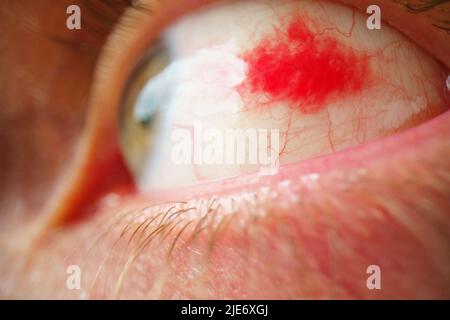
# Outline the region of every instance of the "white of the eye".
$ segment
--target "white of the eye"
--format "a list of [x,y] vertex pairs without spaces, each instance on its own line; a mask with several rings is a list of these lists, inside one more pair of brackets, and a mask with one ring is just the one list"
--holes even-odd
[[139,119],[144,119],[154,112],[156,108],[161,107],[179,112],[187,112],[197,116],[204,116],[217,113],[239,112],[243,106],[242,98],[235,88],[245,80],[247,72],[247,63],[238,56],[239,49],[233,39],[226,44],[203,48],[191,55],[174,61],[159,74],[153,78],[145,85],[138,98],[134,111],[135,116]]
[[[190,114],[194,116],[206,116],[211,114],[237,112],[242,110],[243,102],[236,88],[240,84],[244,81],[247,75],[247,63],[238,56],[239,49],[235,41],[231,40],[225,44],[202,48],[191,55],[175,60],[160,73],[149,81],[143,88],[138,96],[134,110],[134,116],[138,119],[143,120],[148,119],[154,112],[159,111],[160,122],[157,129],[160,137],[168,134],[171,121],[177,114]],[[161,142],[165,139],[155,139],[152,150],[148,150],[147,163],[137,182],[144,191],[154,171],[154,165],[159,162],[158,155],[164,154],[160,150],[165,146]]]

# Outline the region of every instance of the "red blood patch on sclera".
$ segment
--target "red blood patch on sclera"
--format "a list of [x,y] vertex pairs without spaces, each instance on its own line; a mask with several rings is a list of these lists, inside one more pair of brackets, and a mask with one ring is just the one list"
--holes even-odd
[[368,76],[368,57],[364,54],[359,54],[351,47],[338,43],[336,37],[330,32],[324,32],[320,34],[314,34],[303,22],[304,18],[299,17],[292,19],[285,31],[278,31],[274,34],[264,39],[253,49],[243,55],[244,60],[248,63],[248,77],[244,85],[249,85],[250,93],[261,93],[270,98],[269,102],[276,101],[286,101],[296,106],[304,113],[312,113],[321,110],[330,99],[342,98],[346,96],[352,96],[362,90]]

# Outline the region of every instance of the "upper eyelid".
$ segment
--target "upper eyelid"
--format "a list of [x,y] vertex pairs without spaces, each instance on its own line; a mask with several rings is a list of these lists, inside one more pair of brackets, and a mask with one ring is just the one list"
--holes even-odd
[[[83,4],[86,6],[87,12],[83,19],[88,26],[84,27],[89,29],[91,25],[93,33],[99,28],[112,28],[122,14],[132,9],[134,10],[145,11],[150,14],[152,10],[148,9],[154,7],[155,0],[141,0],[141,2],[135,2],[131,0],[123,0],[111,2],[106,0],[93,1],[83,0]],[[413,1],[402,2],[396,1],[398,3],[404,6],[410,14],[423,14],[433,10],[445,4],[450,2],[449,0],[426,0],[417,2]],[[47,36],[50,40],[62,45],[70,47],[76,50],[82,50],[82,47],[72,41],[68,41],[64,37],[48,34]],[[439,29],[446,30],[450,35],[450,21],[446,20],[445,16],[441,17],[433,16],[431,22],[433,26]],[[159,1],[163,4],[168,1]],[[442,10],[443,14],[445,14],[445,10]]]
[[[438,60],[445,65],[450,58],[450,46],[440,46],[436,53],[430,51],[435,49],[429,49],[431,42],[439,42],[441,45],[444,39],[439,34],[443,29],[450,35],[449,22],[446,18],[446,10],[450,10],[450,0],[423,0],[418,2],[424,4],[420,6],[413,1],[404,1],[394,0],[391,2],[387,0],[380,3],[383,13],[382,18],[387,17],[392,26],[400,31],[432,55]],[[143,16],[150,20],[159,16],[159,12],[177,2],[177,7],[184,7],[184,4],[190,5],[188,1],[158,0],[140,0],[138,5],[130,5],[122,17],[128,17],[128,19],[123,19],[127,24],[122,24],[120,19],[116,26],[115,30],[122,28],[130,30],[141,22],[132,20],[138,20],[141,16],[137,13],[144,13]],[[399,23],[395,23],[399,16],[404,16],[407,15],[414,15],[421,16],[421,20],[425,20],[430,23],[423,23],[417,20],[418,25],[426,26],[435,30],[427,30],[423,32],[417,31],[418,28],[410,28],[410,24]],[[365,5],[353,0],[328,0],[332,2],[338,2],[358,8],[365,12]],[[195,2],[199,5],[194,5],[194,9],[205,4],[219,2],[222,0],[204,0]],[[188,13],[190,10],[181,9],[177,8],[177,11],[184,11],[184,13],[177,12],[177,17],[171,17],[167,19],[169,24],[179,16]],[[394,10],[395,5],[403,6],[406,10],[399,10],[397,8],[391,17],[389,12],[386,17],[386,10]],[[427,40],[416,40],[414,36],[416,33],[418,38],[427,38]],[[121,41],[123,37],[119,36],[115,41]],[[388,9],[383,10],[383,2]],[[123,36],[129,36],[123,32]],[[446,3],[449,5],[443,7]],[[433,31],[431,35],[429,31]]]
[[105,27],[109,28],[116,23],[118,18],[129,8],[134,6],[132,0],[119,0],[111,2],[112,1],[104,0],[91,1],[89,0],[82,0],[82,5],[86,9],[87,19],[85,15],[82,16],[88,25],[87,28],[89,28],[89,24],[95,24],[96,27]]
[[[64,29],[50,30],[46,30],[32,29],[37,35],[45,37],[45,39],[70,50],[87,52],[89,54],[98,52],[104,44],[105,38],[111,33],[114,26],[127,8],[132,7],[131,0],[118,0],[113,2],[105,0],[79,0],[78,4],[81,8],[83,32],[85,34],[89,34],[89,40],[84,37],[73,37],[73,32],[68,32]],[[66,12],[61,11],[57,11],[58,16]],[[66,17],[63,15],[61,21],[65,21]]]
[[[144,0],[140,3],[129,0],[121,0],[125,3],[121,3],[121,1],[118,1],[113,3],[106,0],[99,0],[101,4],[98,6],[92,5],[92,2],[85,0],[84,2],[89,5],[88,7],[93,13],[99,17],[103,17],[111,21],[115,18],[118,12],[117,7],[120,7],[119,11],[124,9],[128,9],[133,8],[137,10],[145,10],[148,5],[154,3],[155,0]],[[405,7],[412,14],[419,14],[436,9],[438,7],[450,2],[450,0],[434,0],[410,1],[402,2],[397,0],[396,2]],[[441,18],[431,17],[433,25],[437,27],[450,24],[450,21],[446,20],[442,20]],[[101,7],[108,7],[113,10],[110,12],[105,12],[101,11]],[[167,1],[160,1],[163,5]],[[441,11],[445,14],[445,9]],[[110,14],[114,14],[111,16]]]
[[448,20],[448,8],[441,8],[443,4],[448,4],[450,1],[448,0],[423,0],[418,2],[414,1],[409,1],[404,4],[408,11],[414,14],[427,13],[425,12],[433,11],[437,13],[433,16],[432,21],[432,25],[438,28],[446,31],[450,36],[450,20]]
[[446,3],[449,0],[423,0],[419,2],[416,2],[411,1],[404,3],[405,7],[409,10],[416,13],[423,12],[429,10]]

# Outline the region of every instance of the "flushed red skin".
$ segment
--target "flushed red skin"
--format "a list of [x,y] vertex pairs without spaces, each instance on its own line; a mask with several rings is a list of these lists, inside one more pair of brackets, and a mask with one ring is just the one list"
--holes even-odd
[[328,36],[324,33],[314,33],[307,25],[305,16],[298,16],[291,19],[289,25],[283,30],[277,30],[272,34],[268,35],[253,49],[247,52],[243,56],[248,65],[248,78],[243,86],[250,86],[250,93],[263,94],[269,98],[269,102],[276,101],[283,101],[295,106],[304,113],[310,113],[319,111],[325,107],[327,102],[331,99],[350,97],[360,93],[367,83],[370,75],[369,68],[370,59],[368,55],[358,52],[353,48],[338,42],[337,38]]

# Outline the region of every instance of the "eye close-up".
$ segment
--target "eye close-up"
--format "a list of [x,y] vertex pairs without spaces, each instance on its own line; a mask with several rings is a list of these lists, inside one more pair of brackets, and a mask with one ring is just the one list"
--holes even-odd
[[[267,304],[231,305],[232,315],[271,315],[269,300],[450,299],[450,1],[422,0],[363,0],[65,0],[5,1],[0,4],[0,165],[0,299],[266,300]],[[175,315],[229,316],[225,307],[193,307],[187,304],[173,309]]]

